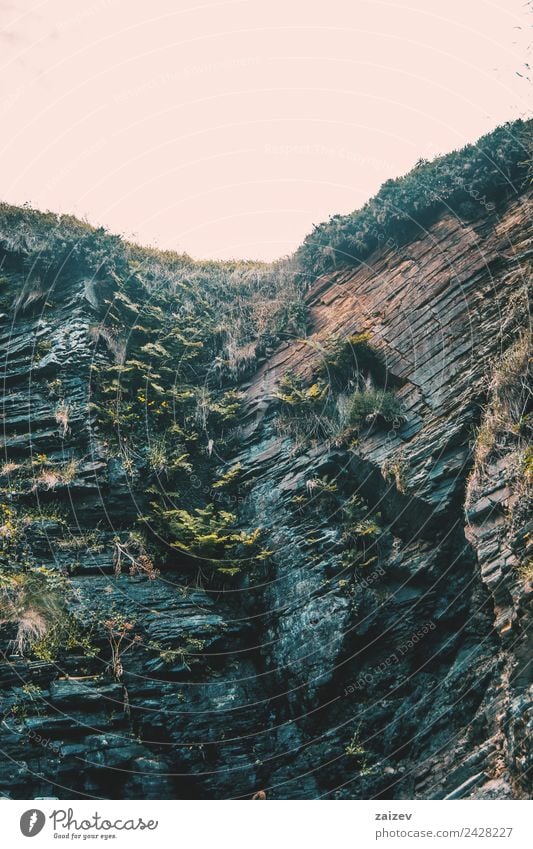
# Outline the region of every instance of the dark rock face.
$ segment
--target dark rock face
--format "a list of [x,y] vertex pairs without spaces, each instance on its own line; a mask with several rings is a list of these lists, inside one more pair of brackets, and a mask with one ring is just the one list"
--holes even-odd
[[[13,650],[13,627],[2,626],[2,754],[0,790],[7,797],[249,798],[262,789],[268,798],[519,798],[531,794],[531,646],[527,636],[533,589],[517,568],[527,546],[527,516],[518,510],[512,523],[507,508],[515,504],[510,453],[486,468],[465,514],[465,492],[487,388],[497,360],[516,337],[517,315],[530,248],[527,238],[528,198],[522,197],[467,225],[444,215],[425,236],[402,249],[377,251],[365,265],[320,278],[309,294],[310,334],[305,341],[284,344],[243,388],[247,396],[246,417],[233,461],[242,466],[244,486],[238,509],[241,523],[266,529],[268,566],[220,589],[192,580],[179,556],[153,581],[142,575],[114,574],[113,538],[134,525],[150,496],[110,453],[89,402],[89,374],[96,357],[88,328],[97,320],[99,293],[83,279],[51,293],[47,307],[19,309],[2,327],[5,461],[13,463],[41,453],[74,462],[68,480],[13,490],[4,477],[4,501],[14,512],[24,508],[29,518],[23,535],[9,542],[34,563],[64,571],[72,579],[71,611],[100,610],[102,619],[118,610],[141,627],[144,641],[123,654],[123,676],[113,676],[103,655],[73,647],[62,662],[26,660]],[[308,378],[321,348],[331,336],[370,332],[402,401],[405,419],[394,428],[367,427],[352,448],[326,443],[297,445],[279,426],[275,391],[287,368]],[[371,530],[357,565],[347,568],[344,511],[356,494],[362,501],[366,518],[379,523],[379,539]],[[60,424],[54,388],[58,379],[69,402],[68,427]],[[38,347],[42,336],[52,342],[44,351]],[[23,280],[15,265],[7,275]],[[86,537],[98,529],[98,544]]]

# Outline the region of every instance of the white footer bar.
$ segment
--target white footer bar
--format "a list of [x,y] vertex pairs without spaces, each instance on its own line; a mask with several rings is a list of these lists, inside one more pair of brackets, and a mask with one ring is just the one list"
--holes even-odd
[[520,847],[533,846],[533,803],[526,801],[314,801],[272,801],[259,805],[248,802],[215,801],[68,801],[47,800],[5,801],[0,807],[1,843],[8,848],[22,846],[42,847],[78,844],[82,845],[128,847],[183,847],[187,849],[297,849],[365,849],[369,847],[408,847],[412,849],[431,847]]

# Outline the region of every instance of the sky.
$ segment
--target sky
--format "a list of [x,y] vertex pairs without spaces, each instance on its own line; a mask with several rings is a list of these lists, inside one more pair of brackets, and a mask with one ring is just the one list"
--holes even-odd
[[531,114],[527,45],[531,40],[531,12],[522,0],[256,0],[0,0],[0,200],[61,213],[71,213],[142,243],[186,252],[197,258],[249,258],[270,260],[292,252],[316,223],[360,207],[386,179],[406,173],[420,157],[430,158],[473,141],[502,122]]

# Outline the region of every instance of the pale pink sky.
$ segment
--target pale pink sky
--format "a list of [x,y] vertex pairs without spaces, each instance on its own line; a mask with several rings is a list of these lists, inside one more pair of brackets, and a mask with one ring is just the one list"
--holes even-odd
[[271,259],[293,251],[314,223],[358,207],[388,178],[405,172],[421,157],[430,157],[470,142],[499,123],[527,114],[530,89],[524,75],[530,23],[525,0],[295,0],[78,0],[0,0],[0,118],[0,200],[77,214],[144,243],[186,251],[197,257],[247,257]]

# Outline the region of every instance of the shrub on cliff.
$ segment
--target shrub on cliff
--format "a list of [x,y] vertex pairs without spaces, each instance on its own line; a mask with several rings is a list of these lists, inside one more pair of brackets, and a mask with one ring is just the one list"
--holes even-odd
[[280,413],[278,417],[278,425],[280,430],[286,432],[298,442],[309,440],[323,440],[333,433],[334,429],[333,422],[335,415],[335,402],[328,384],[319,379],[307,387],[301,378],[291,372],[287,372],[280,381],[278,391],[276,395],[280,402]]
[[381,353],[370,342],[371,337],[369,333],[357,333],[345,337],[339,336],[330,338],[325,345],[320,361],[315,371],[318,377],[326,381],[334,389],[342,391],[355,386],[370,373],[379,382],[384,382],[386,378],[386,370]]
[[398,398],[391,392],[370,388],[366,388],[362,391],[355,392],[351,397],[348,408],[347,422],[351,427],[358,428],[366,424],[381,423],[388,425],[397,425],[403,420],[402,407]]
[[170,533],[170,546],[202,564],[215,566],[219,573],[230,576],[238,573],[243,562],[257,559],[262,560],[268,553],[257,546],[262,531],[257,527],[249,533],[235,527],[236,515],[218,508],[213,504],[209,504],[202,508],[197,508],[191,512],[184,509],[162,509],[156,504],[156,515],[162,519],[165,532]]

